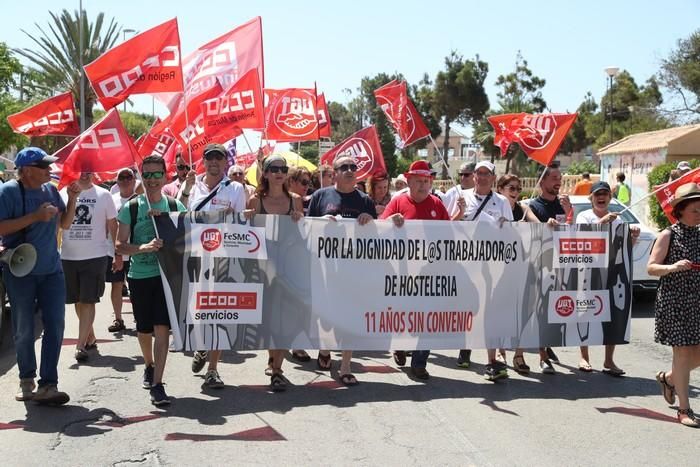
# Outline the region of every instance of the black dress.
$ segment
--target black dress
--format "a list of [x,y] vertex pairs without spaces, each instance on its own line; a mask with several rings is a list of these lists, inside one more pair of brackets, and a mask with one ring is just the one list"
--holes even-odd
[[[671,273],[660,278],[655,307],[655,341],[661,344],[672,346],[687,346],[700,344],[700,271],[691,269],[687,271]],[[663,264],[673,264],[680,260],[687,259],[696,264],[700,263],[700,228],[687,226],[679,222],[670,227],[671,233],[671,240],[667,256]]]

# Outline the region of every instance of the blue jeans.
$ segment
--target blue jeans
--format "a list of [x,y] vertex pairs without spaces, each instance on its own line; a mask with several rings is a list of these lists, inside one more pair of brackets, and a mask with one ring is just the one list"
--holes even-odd
[[411,367],[414,368],[426,368],[428,358],[430,354],[430,350],[412,350]]
[[3,268],[3,277],[10,301],[13,332],[20,378],[35,378],[37,367],[34,342],[35,336],[35,320],[34,315],[37,303],[40,311],[44,330],[42,339],[40,375],[39,386],[58,383],[58,363],[63,339],[65,320],[65,300],[66,296],[64,276],[62,271],[45,275],[30,275],[20,278],[11,274],[7,268]]

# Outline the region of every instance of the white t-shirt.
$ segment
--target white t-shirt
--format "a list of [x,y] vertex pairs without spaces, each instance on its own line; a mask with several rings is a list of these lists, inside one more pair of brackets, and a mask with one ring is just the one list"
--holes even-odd
[[[204,205],[200,210],[203,211],[212,211],[230,208],[235,212],[239,213],[244,211],[246,207],[246,194],[243,185],[237,182],[223,178],[220,183],[218,191],[215,196]],[[199,204],[203,200],[211,193],[208,187],[203,181],[204,174],[196,177],[194,186],[192,189],[189,197],[188,210],[194,210]],[[180,195],[184,187],[184,183],[181,188]]]
[[493,222],[498,221],[501,217],[509,221],[513,221],[513,216],[511,207],[507,198],[493,191],[490,198],[476,219],[473,218],[479,208],[488,195],[479,195],[475,193],[474,189],[468,189],[466,190],[460,190],[463,197],[466,203],[465,213],[462,220],[471,221],[486,221]]
[[[107,256],[109,252],[108,245],[109,238],[106,226],[107,220],[115,219],[117,212],[110,193],[101,187],[93,185],[93,187],[80,193],[77,199],[74,218],[70,228],[62,232],[61,258],[65,260],[83,260]],[[66,205],[68,197],[65,187],[60,193]]]
[[[578,214],[576,218],[576,224],[596,224],[600,223],[601,218],[600,218],[594,213],[593,209],[588,209]],[[613,220],[611,224],[615,226],[619,225],[619,224],[623,223],[622,218],[618,217]]]
[[442,200],[450,217],[456,214],[459,210],[457,202],[463,190],[460,185],[457,185],[452,187],[443,195]]

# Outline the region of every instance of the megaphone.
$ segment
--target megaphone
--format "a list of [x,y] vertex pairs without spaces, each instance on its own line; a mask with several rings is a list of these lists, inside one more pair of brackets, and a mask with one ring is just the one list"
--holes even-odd
[[0,261],[9,265],[10,271],[15,277],[23,277],[29,274],[33,269],[36,263],[37,255],[35,247],[28,243],[24,243],[14,248],[9,248],[3,251],[0,255]]

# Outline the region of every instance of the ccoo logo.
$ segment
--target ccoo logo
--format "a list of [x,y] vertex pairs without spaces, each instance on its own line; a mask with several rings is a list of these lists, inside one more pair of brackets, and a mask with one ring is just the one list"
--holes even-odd
[[556,119],[551,115],[528,115],[523,118],[522,127],[515,131],[514,134],[525,147],[532,150],[538,150],[546,147],[552,140],[555,134],[557,127]]
[[202,246],[206,251],[210,252],[216,250],[220,246],[222,241],[222,237],[221,232],[217,229],[207,229],[202,232],[201,236],[201,240]]

